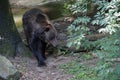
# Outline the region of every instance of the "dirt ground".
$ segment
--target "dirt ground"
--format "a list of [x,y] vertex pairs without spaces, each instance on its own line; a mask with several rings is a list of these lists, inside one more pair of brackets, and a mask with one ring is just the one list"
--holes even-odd
[[71,61],[72,59],[71,57],[67,57],[63,56],[55,57],[50,56],[46,61],[47,65],[46,67],[39,67],[37,66],[37,62],[35,58],[17,57],[14,59],[10,59],[10,60],[21,73],[23,74],[19,80],[68,80],[73,76],[71,75],[65,74],[63,70],[61,69],[59,69],[59,65],[62,64],[66,63]]

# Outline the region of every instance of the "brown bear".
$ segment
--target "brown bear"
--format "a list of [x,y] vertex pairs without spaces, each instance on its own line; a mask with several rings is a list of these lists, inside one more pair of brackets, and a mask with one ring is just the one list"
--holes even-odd
[[45,50],[47,45],[53,45],[55,48],[57,44],[57,38],[56,40],[57,35],[57,31],[56,30],[52,24],[49,20],[48,17],[39,9],[35,8],[33,9],[32,9],[28,11],[24,14],[22,19],[23,23],[23,26],[27,41],[28,45],[28,46],[36,58],[38,62],[38,66],[44,66],[46,65],[44,61],[45,61],[46,57],[45,54]]

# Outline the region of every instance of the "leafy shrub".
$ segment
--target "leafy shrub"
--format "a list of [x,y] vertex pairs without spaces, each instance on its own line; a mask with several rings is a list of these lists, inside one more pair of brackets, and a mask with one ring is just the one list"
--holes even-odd
[[[120,34],[119,36],[120,30],[120,8],[119,10],[120,5],[120,1],[118,0],[111,0],[111,2],[109,2],[106,0],[74,0],[77,1],[73,4],[68,5],[68,9],[73,13],[71,14],[76,14],[77,16],[77,17],[72,24],[68,27],[69,37],[68,43],[68,47],[75,46],[77,50],[78,49],[81,47],[83,47],[86,49],[88,49],[91,45],[89,41],[84,37],[88,34],[89,34],[89,28],[88,24],[100,26],[100,29],[97,31],[100,33],[107,33],[110,35],[106,37],[98,40],[94,42],[93,42],[92,46],[94,46],[95,47],[94,50],[92,50],[100,60],[99,65],[95,70],[96,70],[98,74],[97,74],[100,79],[101,80],[119,80],[120,78],[120,71],[118,68],[119,64],[115,64],[115,61],[112,61],[112,59],[115,59],[120,57]],[[90,3],[98,5],[96,14],[94,16],[92,19],[88,16],[87,17],[87,12],[89,8],[88,6]],[[108,59],[107,61],[105,60]],[[110,79],[110,75],[111,77]],[[86,44],[88,45],[85,45]]]
[[[87,11],[87,5],[90,0],[77,0],[79,1],[76,0],[76,3],[72,4],[74,5],[68,5],[68,7],[66,8],[70,9],[73,14],[74,16],[74,14],[78,16],[77,17],[74,21],[68,28],[69,38],[68,42],[70,42],[66,45],[69,47],[72,46],[76,46],[76,49],[79,49],[83,42],[87,42],[86,38],[85,40],[85,35],[88,34],[89,29],[87,25],[90,21],[92,19],[86,15]],[[82,15],[79,15],[80,14]]]

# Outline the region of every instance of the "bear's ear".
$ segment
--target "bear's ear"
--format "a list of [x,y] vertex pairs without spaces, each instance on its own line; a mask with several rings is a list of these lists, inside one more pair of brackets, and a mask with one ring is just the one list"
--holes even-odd
[[45,31],[49,31],[52,25],[47,22],[47,24],[45,26]]
[[38,14],[36,17],[36,22],[39,23],[44,23],[46,19],[46,16],[43,14]]

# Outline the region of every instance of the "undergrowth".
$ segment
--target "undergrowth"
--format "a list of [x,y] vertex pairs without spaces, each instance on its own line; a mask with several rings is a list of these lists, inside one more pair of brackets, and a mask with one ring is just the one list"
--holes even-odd
[[69,80],[99,80],[95,71],[93,70],[95,69],[92,69],[89,67],[82,65],[75,61],[71,61],[73,62],[70,62],[66,64],[61,65],[60,68],[63,69],[64,69],[65,73],[73,75],[73,77]]
[[[119,59],[120,57],[120,34],[119,36],[120,30],[120,1],[118,0],[76,0],[72,3],[68,4],[67,9],[70,10],[72,15],[75,15],[76,19],[73,22],[68,28],[69,37],[67,46],[69,47],[73,47],[74,46],[78,51],[81,47],[87,50],[90,49],[89,51],[93,53],[99,60],[95,66],[91,69],[87,66],[85,67],[78,64],[80,63],[74,63],[74,62],[64,65],[64,69],[69,73],[71,73],[74,75],[72,80],[120,80],[120,68],[117,67],[120,67]],[[90,26],[87,25],[97,26],[99,27],[98,32],[99,33],[109,34],[109,36],[107,36],[101,39],[94,41],[91,45],[91,42],[90,41],[86,39],[86,35],[92,34],[90,32]],[[87,14],[90,8],[90,4],[93,5],[97,5],[97,11],[94,16],[90,17]],[[92,74],[93,72],[93,75],[89,75]]]

